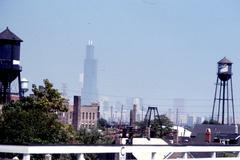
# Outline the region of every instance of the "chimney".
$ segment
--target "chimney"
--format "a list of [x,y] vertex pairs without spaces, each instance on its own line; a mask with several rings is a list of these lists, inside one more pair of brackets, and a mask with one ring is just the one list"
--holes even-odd
[[74,129],[77,130],[80,128],[78,127],[79,125],[79,118],[81,103],[81,97],[79,96],[74,96],[74,99],[73,112],[72,124]]

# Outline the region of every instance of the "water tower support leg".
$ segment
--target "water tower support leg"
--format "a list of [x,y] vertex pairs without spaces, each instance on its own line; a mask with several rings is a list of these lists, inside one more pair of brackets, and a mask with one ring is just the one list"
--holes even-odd
[[152,157],[151,158],[152,160],[156,160],[156,152],[152,152]]
[[23,160],[30,160],[30,154],[24,154],[23,156]]
[[19,90],[19,94],[20,100],[23,96],[23,93],[21,85],[21,76],[19,72],[18,77],[18,84]]
[[85,160],[84,155],[83,153],[77,155],[77,160]]
[[183,159],[188,159],[188,153],[186,151],[183,156]]
[[240,156],[240,152],[238,152],[237,155],[238,159]]
[[216,152],[213,152],[212,156],[210,157],[212,158],[216,158]]
[[45,155],[45,160],[52,160],[52,155],[48,154]]

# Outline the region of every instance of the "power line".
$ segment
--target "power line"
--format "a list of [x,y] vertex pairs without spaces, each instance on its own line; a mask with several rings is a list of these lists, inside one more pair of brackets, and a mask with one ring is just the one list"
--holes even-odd
[[[83,92],[87,95],[98,95],[99,97],[103,96],[101,97],[106,97],[123,98],[131,98],[140,97],[146,100],[156,100],[169,101],[173,101],[177,99],[179,99],[175,97],[173,98],[165,98],[149,97],[137,96],[121,95],[112,94],[102,93],[101,92],[99,93],[93,92],[95,93],[91,92]],[[212,97],[210,98],[180,98],[183,99],[185,101],[189,101],[187,102],[194,101],[192,102],[197,101],[211,101],[212,103],[213,99]],[[69,91],[73,93],[80,93],[80,90],[76,89],[71,89],[67,88],[66,91]],[[240,101],[240,98],[238,99],[235,98],[235,101]]]

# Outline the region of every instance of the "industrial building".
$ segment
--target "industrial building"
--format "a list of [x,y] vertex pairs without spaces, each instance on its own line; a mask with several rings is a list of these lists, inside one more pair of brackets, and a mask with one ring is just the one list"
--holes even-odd
[[79,96],[74,96],[74,102],[73,109],[72,124],[75,129],[78,130],[81,128],[93,128],[97,126],[97,122],[99,118],[100,114],[99,110],[100,108],[100,107],[97,103],[93,103],[89,105],[81,105],[81,97]]

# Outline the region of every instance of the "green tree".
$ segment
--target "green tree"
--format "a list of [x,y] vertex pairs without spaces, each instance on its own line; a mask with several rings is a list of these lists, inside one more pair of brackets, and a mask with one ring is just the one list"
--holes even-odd
[[80,128],[80,129],[77,133],[76,138],[76,142],[79,144],[109,144],[113,143],[113,139],[104,134],[104,132],[100,131],[96,128],[89,129],[85,128]]
[[[159,115],[159,117],[156,116],[155,119],[150,121],[150,128],[151,136],[152,138],[157,137],[161,138],[162,137],[166,135],[170,132],[171,132],[172,129],[170,128],[173,126],[173,122],[165,115]],[[140,129],[142,132],[142,134],[146,134],[146,130],[148,126],[146,125],[148,125],[147,121],[143,121],[136,123],[136,124]],[[144,135],[140,135],[141,137]]]
[[97,125],[98,129],[105,130],[108,126],[109,128],[109,125],[106,119],[102,118],[98,119]]
[[96,129],[91,129],[83,128],[79,128],[81,129],[77,132],[77,136],[76,139],[77,143],[82,144],[99,144],[99,142],[102,138],[102,136],[98,130]]
[[216,124],[214,125],[218,124],[216,125],[220,124],[218,121],[211,119],[208,121],[209,120],[204,120],[202,124]]
[[165,115],[160,115],[158,120],[157,116],[152,122],[151,120],[151,130],[153,134],[153,137],[160,137],[160,138],[166,135],[171,132],[172,129],[170,128],[173,126],[173,122]]
[[74,138],[75,134],[71,126],[62,124],[58,120],[56,113],[59,112],[63,112],[67,111],[66,101],[56,89],[54,89],[52,84],[48,80],[44,80],[44,86],[38,88],[35,84],[32,88],[33,95],[29,97],[26,97],[18,101],[7,104],[3,106],[2,111],[0,123],[0,143],[10,144],[56,144],[67,143],[71,142]]
[[[85,128],[80,128],[80,129],[77,133],[76,140],[78,144],[92,145],[93,144],[112,144],[114,140],[109,137],[105,136],[102,131],[100,131],[96,128],[89,129]],[[99,154],[85,154],[85,159],[88,160],[102,159]]]

